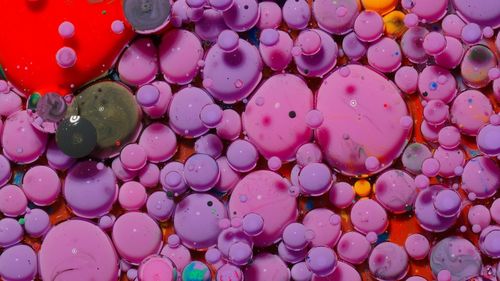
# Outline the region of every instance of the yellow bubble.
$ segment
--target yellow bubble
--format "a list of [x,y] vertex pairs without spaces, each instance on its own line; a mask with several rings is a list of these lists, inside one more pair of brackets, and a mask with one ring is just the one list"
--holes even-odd
[[404,24],[404,19],[405,15],[403,12],[399,11],[393,11],[383,17],[383,19],[385,27],[385,34],[390,37],[394,38],[398,38],[403,35],[403,34],[407,29],[407,28]]
[[361,180],[357,180],[354,185],[354,189],[357,195],[361,197],[365,197],[369,195],[371,191],[371,185],[369,181],[364,179],[359,179]]
[[384,15],[394,10],[398,4],[398,0],[361,0],[364,7],[367,10],[375,11],[381,15]]

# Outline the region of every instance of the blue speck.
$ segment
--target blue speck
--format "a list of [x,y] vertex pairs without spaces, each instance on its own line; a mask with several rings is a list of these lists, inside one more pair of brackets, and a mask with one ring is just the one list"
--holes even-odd
[[468,103],[471,104],[472,104],[473,101],[472,98],[468,98]]
[[307,210],[308,211],[312,210],[314,208],[314,204],[312,200],[313,199],[309,199],[306,201],[306,205],[305,206]]
[[381,243],[386,242],[388,240],[389,234],[388,232],[385,232],[380,234],[379,233],[378,238],[376,242],[377,245]]
[[253,45],[257,47],[259,46],[259,41],[257,36],[258,30],[257,28],[253,28],[247,32],[248,37],[248,41]]
[[12,184],[14,185],[21,186],[22,184],[23,179],[24,175],[24,172],[18,171],[16,171],[13,178]]
[[438,86],[439,85],[435,82],[431,82],[429,87],[431,91],[432,90],[436,90]]

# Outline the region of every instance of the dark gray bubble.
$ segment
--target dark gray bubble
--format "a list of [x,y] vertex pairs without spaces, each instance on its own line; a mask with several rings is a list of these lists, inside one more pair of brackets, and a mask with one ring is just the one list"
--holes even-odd
[[83,117],[79,116],[72,116],[65,119],[58,126],[56,134],[56,141],[60,150],[67,155],[73,158],[81,158],[89,155],[94,149],[97,143],[97,131],[90,121]]
[[142,32],[153,31],[158,28],[165,24],[165,22],[169,19],[170,13],[170,4],[169,0],[124,0],[123,3],[123,8],[126,18],[136,31]]

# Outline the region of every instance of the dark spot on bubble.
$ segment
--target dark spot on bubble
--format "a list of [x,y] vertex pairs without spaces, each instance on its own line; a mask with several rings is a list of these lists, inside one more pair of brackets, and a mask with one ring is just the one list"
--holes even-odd
[[294,111],[290,111],[288,114],[289,117],[291,118],[295,118],[296,116],[296,112]]
[[428,95],[428,93],[427,92],[423,92],[422,96],[423,95],[425,97],[429,96]]
[[492,53],[487,47],[483,46],[477,46],[472,48],[469,55],[469,59],[475,63],[480,64],[481,64],[485,63],[493,59],[493,55]]
[[248,5],[244,5],[244,9],[248,9],[250,7]]
[[102,92],[102,89],[100,88],[97,89],[98,92]]
[[351,94],[355,91],[355,87],[354,85],[350,85],[346,87],[346,92],[350,94]]
[[209,207],[213,206],[213,202],[212,201],[208,201],[207,204]]
[[265,126],[269,126],[271,122],[271,118],[268,116],[264,116],[262,120],[263,125]]
[[303,73],[307,75],[309,72],[309,70],[308,69],[304,69],[303,72],[305,72]]

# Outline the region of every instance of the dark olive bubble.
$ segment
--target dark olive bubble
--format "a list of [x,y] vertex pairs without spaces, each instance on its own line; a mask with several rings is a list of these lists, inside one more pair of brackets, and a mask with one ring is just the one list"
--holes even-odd
[[484,46],[480,45],[476,45],[471,48],[469,55],[469,59],[473,62],[477,64],[481,64],[486,63],[493,59],[494,55],[490,49]]
[[76,96],[68,110],[67,116],[75,115],[79,115],[89,120],[95,128],[97,133],[97,145],[94,155],[100,158],[106,158],[117,154],[123,146],[135,140],[137,133],[140,128],[141,115],[140,110],[130,90],[120,83],[111,81],[106,81],[94,84],[85,89],[77,96]]

